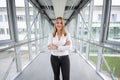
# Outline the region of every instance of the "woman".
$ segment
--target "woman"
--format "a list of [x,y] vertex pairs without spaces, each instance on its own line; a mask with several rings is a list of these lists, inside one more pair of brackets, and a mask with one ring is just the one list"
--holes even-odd
[[51,33],[49,36],[48,43],[48,49],[51,50],[51,63],[54,75],[54,80],[60,80],[60,70],[61,68],[62,76],[63,80],[70,80],[70,64],[69,55],[69,51],[71,47],[72,44],[70,35],[65,31],[65,26],[64,21],[62,17],[57,17],[55,21],[54,27],[54,31],[52,35]]

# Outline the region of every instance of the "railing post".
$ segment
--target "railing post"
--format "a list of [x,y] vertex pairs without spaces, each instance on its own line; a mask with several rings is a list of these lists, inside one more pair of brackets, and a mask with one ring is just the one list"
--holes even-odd
[[20,47],[15,47],[17,46],[14,47],[15,51],[16,60],[17,72],[21,72],[22,71],[22,67],[20,57]]
[[[26,20],[27,32],[27,37],[28,41],[31,41],[31,36],[30,25],[30,21],[29,8],[29,0],[24,0],[25,6],[25,12]],[[28,47],[29,55],[29,60],[32,60],[32,48],[30,47],[32,47],[31,43],[28,43]]]
[[98,51],[99,53],[97,55],[97,62],[96,69],[97,73],[99,73],[101,68],[101,64],[103,51],[104,48],[102,47],[100,47]]

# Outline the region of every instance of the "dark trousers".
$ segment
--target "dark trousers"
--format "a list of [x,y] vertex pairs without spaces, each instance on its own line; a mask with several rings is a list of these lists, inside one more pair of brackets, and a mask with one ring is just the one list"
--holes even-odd
[[62,77],[63,79],[61,80],[70,80],[70,63],[69,56],[68,55],[62,56],[55,56],[51,55],[51,63],[54,75],[54,80],[60,80],[60,69],[61,67]]

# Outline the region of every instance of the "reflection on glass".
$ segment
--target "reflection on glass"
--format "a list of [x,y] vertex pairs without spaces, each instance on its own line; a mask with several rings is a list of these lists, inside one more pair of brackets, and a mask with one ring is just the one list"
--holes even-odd
[[6,5],[6,0],[0,0],[0,40],[4,40],[8,39],[6,40],[10,39],[10,31],[8,23],[8,17]]
[[26,35],[27,35],[27,31],[26,22],[25,18],[26,20],[25,13],[25,9],[24,0],[15,0],[16,10],[17,26],[18,28],[18,36],[19,40],[24,40]]
[[[108,40],[113,41],[115,41],[120,42],[120,1],[116,0],[112,0],[112,4],[110,18],[110,22],[108,34]],[[118,5],[118,3],[119,3],[119,4]]]
[[94,0],[94,5],[93,14],[92,27],[91,29],[92,35],[95,41],[98,41],[99,40],[100,32],[101,23],[102,15],[102,14],[103,0]]

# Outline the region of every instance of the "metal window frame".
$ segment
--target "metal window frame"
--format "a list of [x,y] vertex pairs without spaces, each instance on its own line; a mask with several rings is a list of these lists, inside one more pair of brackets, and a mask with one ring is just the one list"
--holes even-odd
[[120,47],[120,42],[115,41],[111,41],[106,38],[108,38],[108,34],[110,21],[110,17],[112,4],[112,0],[104,0],[103,7],[102,15],[103,13],[102,17],[103,15],[102,22],[101,29],[101,33],[100,37],[101,35],[100,39],[100,43],[102,43],[105,44],[103,43],[111,45],[112,47],[112,45]]
[[8,22],[10,33],[10,39],[2,40],[0,40],[0,46],[11,45],[9,44],[14,44],[14,42],[18,42],[18,33],[17,29],[18,31],[17,27],[16,14],[15,1],[10,0],[6,0],[6,5],[8,18]]

